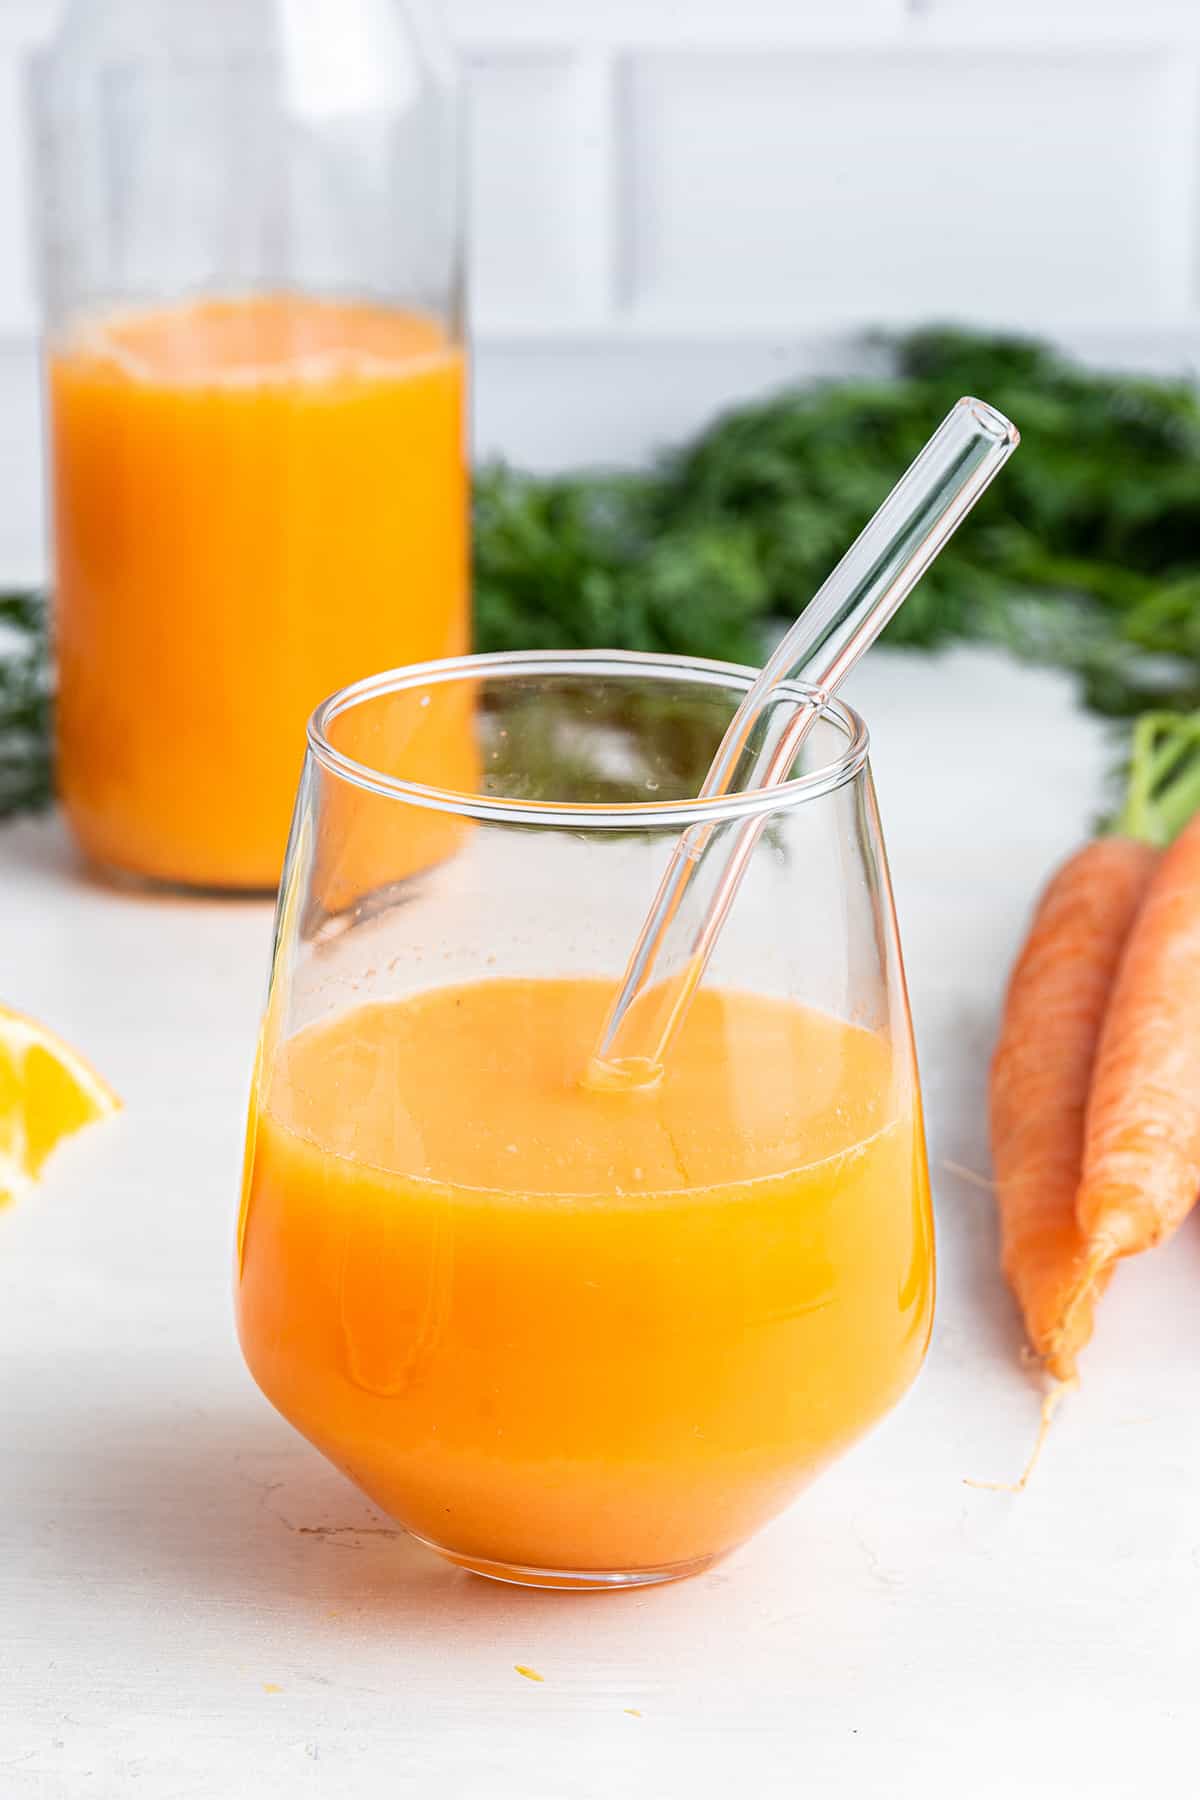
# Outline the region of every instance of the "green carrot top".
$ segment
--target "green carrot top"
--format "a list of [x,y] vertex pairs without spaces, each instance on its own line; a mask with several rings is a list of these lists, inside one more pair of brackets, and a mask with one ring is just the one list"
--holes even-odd
[[1184,714],[1158,711],[1142,713],[1135,725],[1123,804],[1109,825],[1115,834],[1141,840],[1157,848],[1167,847],[1200,808],[1200,711]]

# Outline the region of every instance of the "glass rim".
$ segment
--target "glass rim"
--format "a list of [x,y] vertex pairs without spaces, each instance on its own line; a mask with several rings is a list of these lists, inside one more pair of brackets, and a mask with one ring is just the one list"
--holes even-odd
[[[842,732],[845,740],[841,754],[816,768],[766,790],[656,802],[586,803],[531,801],[444,789],[390,775],[339,751],[330,740],[329,728],[339,716],[370,700],[422,686],[498,675],[641,676],[648,680],[684,677],[703,687],[748,690],[760,672],[750,666],[680,655],[608,650],[531,650],[473,654],[406,665],[361,678],[326,697],[310,715],[306,733],[308,754],[328,773],[362,790],[430,810],[492,823],[580,830],[652,830],[733,821],[786,811],[834,792],[861,773],[869,755],[869,730],[861,714],[838,698],[822,697],[821,714]],[[780,689],[800,697],[820,691],[799,682],[787,682]]]

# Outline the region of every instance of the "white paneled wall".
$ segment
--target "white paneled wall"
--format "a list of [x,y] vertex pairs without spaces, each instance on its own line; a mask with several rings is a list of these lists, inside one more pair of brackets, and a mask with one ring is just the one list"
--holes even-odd
[[798,326],[927,316],[931,305],[977,316],[1129,319],[1181,313],[1190,302],[1187,266],[1159,183],[1179,128],[1172,114],[1178,99],[1165,57],[1152,53],[976,52],[921,48],[891,52],[815,49],[727,56],[655,54],[638,60],[630,73],[628,121],[631,306],[662,324],[689,318],[720,325]]
[[[541,466],[634,456],[698,423],[726,401],[803,373],[849,366],[860,327],[950,316],[1043,329],[1094,358],[1162,367],[1190,366],[1200,345],[1200,0],[599,0],[446,0],[469,71],[473,121],[472,272],[478,447]],[[28,251],[27,156],[19,98],[23,61],[56,12],[56,0],[0,0],[0,581],[35,573],[41,566],[35,304]]]
[[604,321],[609,313],[612,147],[607,118],[612,101],[606,65],[561,52],[541,54],[535,50],[522,55],[480,52],[471,64],[471,290],[479,329],[541,330]]

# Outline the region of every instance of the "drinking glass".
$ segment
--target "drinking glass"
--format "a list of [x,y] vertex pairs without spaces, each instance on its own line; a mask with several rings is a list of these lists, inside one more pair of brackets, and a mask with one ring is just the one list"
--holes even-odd
[[[932,1229],[917,1079],[897,930],[862,720],[842,703],[828,704],[784,786],[702,802],[693,796],[753,671],[683,658],[539,653],[449,660],[387,673],[342,690],[314,714],[280,895],[273,965],[251,1101],[236,1271],[239,1330],[248,1366],[271,1402],[374,1501],[435,1551],[476,1573],[542,1586],[593,1588],[655,1582],[697,1572],[748,1538],[894,1403],[914,1379],[927,1346],[933,1299]],[[697,822],[731,834],[753,813],[766,821],[706,978],[657,1083],[593,1085],[588,1068],[614,987],[680,830]]]

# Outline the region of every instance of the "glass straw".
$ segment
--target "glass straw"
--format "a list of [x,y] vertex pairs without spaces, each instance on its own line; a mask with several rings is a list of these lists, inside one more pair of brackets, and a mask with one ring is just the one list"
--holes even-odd
[[[878,636],[1020,441],[1017,429],[1002,414],[975,398],[959,400],[780,643],[742,702],[727,729],[701,790],[700,798],[770,788],[788,779],[803,741],[845,676]],[[765,811],[733,825],[692,825],[679,839],[615,996],[589,1070],[590,1085],[625,1087],[650,1084],[659,1079],[672,1042],[704,972],[768,815]]]

